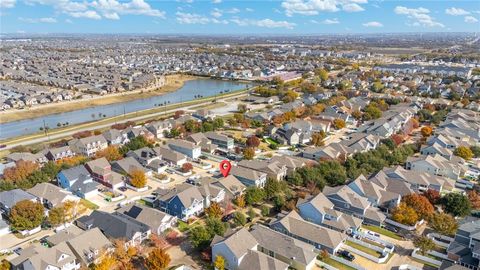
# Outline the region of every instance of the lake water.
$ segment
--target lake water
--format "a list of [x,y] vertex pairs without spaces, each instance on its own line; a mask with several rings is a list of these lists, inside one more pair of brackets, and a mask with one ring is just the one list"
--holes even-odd
[[[62,113],[48,115],[36,118],[23,120],[0,124],[0,139],[5,139],[39,132],[41,127],[45,125],[51,128],[56,128],[58,123],[63,123],[68,122],[70,125],[88,122],[99,118],[116,116],[124,113],[128,113],[153,108],[165,102],[175,103],[193,100],[197,94],[207,97],[216,95],[226,91],[232,91],[244,89],[250,85],[233,81],[226,81],[210,79],[197,79],[188,81],[177,91],[158,96],[107,105],[93,107]],[[59,103],[58,106],[66,106],[65,104]]]

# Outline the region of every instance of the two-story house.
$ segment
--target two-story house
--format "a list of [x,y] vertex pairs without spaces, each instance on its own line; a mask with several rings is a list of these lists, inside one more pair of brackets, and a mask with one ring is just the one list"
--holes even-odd
[[60,171],[57,175],[58,184],[63,188],[82,198],[89,198],[94,196],[98,194],[98,183],[94,182],[92,176],[83,165],[79,165],[75,167]]
[[94,135],[96,136],[85,137],[87,138],[74,139],[68,142],[68,144],[70,147],[75,153],[83,155],[89,157],[94,156],[96,152],[104,149],[108,147],[108,143],[106,139],[101,135]]
[[267,174],[263,172],[258,171],[239,166],[232,166],[231,171],[230,169],[230,174],[234,176],[241,182],[246,186],[254,186],[262,188],[264,187],[267,179]]
[[103,157],[98,159],[92,160],[86,163],[85,167],[92,176],[94,180],[111,189],[117,189],[121,187],[125,186],[126,177],[112,170],[111,165],[105,157]]
[[158,189],[155,191],[156,197],[153,204],[155,207],[169,214],[177,217],[182,220],[186,221],[190,218],[198,215],[204,211],[204,198],[201,193],[197,186],[195,186],[185,183],[184,183],[169,189]]
[[194,143],[184,140],[176,139],[168,142],[168,147],[173,150],[183,154],[193,159],[200,157],[201,153],[201,147],[194,144]]

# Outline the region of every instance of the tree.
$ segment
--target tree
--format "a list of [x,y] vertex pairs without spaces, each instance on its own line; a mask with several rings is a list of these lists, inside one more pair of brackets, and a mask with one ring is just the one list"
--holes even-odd
[[324,131],[319,131],[321,132],[314,132],[311,137],[311,141],[314,146],[323,146],[324,144],[323,140],[325,139],[326,135]]
[[455,234],[457,230],[458,226],[458,225],[454,217],[448,214],[444,213],[435,213],[431,218],[429,223],[432,228],[435,232],[449,236],[451,236]]
[[39,168],[38,164],[30,161],[18,160],[15,167],[6,168],[3,173],[3,177],[6,181],[10,181],[14,183],[16,183],[27,179],[28,176]]
[[204,226],[196,226],[198,227],[193,227],[190,231],[189,238],[193,246],[200,249],[204,247],[208,246],[211,239],[211,235],[210,234]]
[[243,209],[244,208],[246,204],[245,199],[245,195],[241,194],[243,195],[236,196],[238,197],[235,200],[235,204],[241,209]]
[[223,215],[223,211],[220,206],[217,202],[212,202],[209,207],[205,209],[205,213],[210,217],[214,218],[218,218],[222,216]]
[[341,129],[346,127],[346,124],[344,120],[339,118],[338,118],[333,121],[333,125],[335,129]]
[[254,135],[247,137],[246,145],[249,147],[255,148],[259,146],[260,145],[260,141],[259,138]]
[[397,146],[401,144],[404,140],[404,137],[402,135],[398,134],[393,134],[391,137],[391,138],[395,144],[395,146]]
[[466,160],[470,160],[474,155],[470,148],[465,146],[458,146],[454,151],[454,155],[458,156]]
[[327,250],[323,249],[322,249],[319,254],[319,258],[323,261],[327,260],[330,256],[330,254]]
[[399,205],[392,210],[392,219],[397,222],[408,225],[411,225],[409,226],[415,225],[419,218],[417,214],[413,208],[409,207],[406,203],[402,202]]
[[270,208],[268,206],[264,205],[262,205],[261,208],[261,212],[262,216],[268,216],[270,212]]
[[161,270],[165,269],[169,266],[171,259],[168,253],[166,253],[163,249],[159,248],[154,248],[153,250],[148,253],[148,257],[145,260],[145,267],[150,270]]
[[247,110],[247,105],[242,103],[241,103],[237,105],[237,111],[241,113],[245,113]]
[[182,171],[186,173],[187,172],[191,172],[189,171],[193,170],[193,165],[190,163],[184,163],[182,166]]
[[322,68],[318,68],[320,69],[315,69],[314,71],[315,75],[320,76],[318,77],[322,80],[320,81],[325,81],[327,80],[329,75],[327,70],[326,70]]
[[223,256],[219,255],[217,255],[214,262],[214,266],[216,270],[224,270],[225,268],[225,260]]
[[117,263],[120,263],[123,269],[134,269],[134,268],[132,261],[132,254],[137,252],[134,252],[135,247],[131,246],[130,245],[127,249],[125,240],[117,239],[113,241],[113,243],[115,248],[112,254],[113,257]]
[[216,235],[223,236],[225,233],[227,229],[228,224],[221,221],[220,218],[214,218],[208,217],[205,222],[206,228],[207,230],[210,234],[210,238],[212,238]]
[[30,230],[40,226],[44,218],[44,209],[41,203],[37,202],[33,202],[29,200],[22,200],[17,203],[11,210],[10,215],[10,220],[11,224],[14,229],[19,231],[26,230]]
[[435,248],[436,246],[434,242],[429,238],[425,236],[420,236],[415,239],[413,243],[416,248],[419,248],[420,252],[422,255],[426,255],[428,251],[429,251]]
[[249,207],[248,211],[247,212],[248,217],[253,220],[256,216],[256,214],[252,207]]
[[3,259],[0,263],[0,270],[9,270],[11,269],[11,265],[10,262],[5,259]]
[[459,193],[449,193],[443,197],[443,203],[445,207],[445,211],[448,213],[452,214],[454,216],[458,216],[462,217],[467,215],[470,214],[471,210],[471,206],[470,202],[467,197]]
[[480,209],[480,196],[477,191],[473,190],[469,190],[471,191],[467,191],[467,195],[473,209]]
[[298,98],[299,96],[300,95],[296,92],[292,90],[287,90],[285,93],[285,94],[282,100],[286,103],[291,102],[292,102]]
[[475,158],[479,158],[480,156],[480,146],[470,146],[470,150],[471,150]]
[[376,119],[380,118],[382,115],[382,111],[377,107],[376,103],[372,102],[364,108],[363,120],[367,120]]
[[52,226],[56,226],[55,227],[65,223],[67,218],[65,208],[64,209],[63,205],[60,205],[51,209],[48,214],[48,221]]
[[255,151],[254,148],[250,147],[248,147],[243,150],[243,155],[244,159],[248,160],[252,160],[253,159],[255,155]]
[[433,206],[425,196],[414,193],[402,197],[402,201],[406,203],[406,205],[414,209],[417,214],[418,214],[420,218],[428,220],[434,212],[434,210]]
[[147,178],[144,171],[140,169],[136,168],[135,168],[131,170],[130,175],[130,184],[133,186],[137,188],[142,188],[146,186],[147,182]]
[[248,187],[245,194],[245,200],[248,205],[250,205],[257,204],[261,202],[265,199],[266,195],[264,190],[254,186],[250,186],[252,187]]
[[244,226],[247,222],[246,216],[243,213],[239,212],[235,212],[233,215],[233,221],[236,226]]
[[430,126],[425,126],[421,128],[421,133],[423,137],[429,137],[432,133],[433,130],[432,129]]
[[423,195],[427,198],[432,205],[434,205],[438,203],[441,197],[439,191],[431,189],[427,189],[429,190],[425,191]]
[[118,147],[114,145],[111,145],[106,148],[102,150],[97,151],[95,155],[96,159],[104,157],[109,161],[114,161],[119,160],[123,158],[122,154],[120,152]]
[[100,262],[93,267],[94,270],[108,270],[115,269],[118,263],[118,262],[112,255],[108,254],[107,254],[103,256]]

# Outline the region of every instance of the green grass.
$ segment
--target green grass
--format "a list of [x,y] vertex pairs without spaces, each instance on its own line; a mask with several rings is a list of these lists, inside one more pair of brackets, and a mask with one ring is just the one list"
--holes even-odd
[[436,269],[438,269],[438,265],[433,264],[422,260],[411,257],[412,260],[425,265],[432,267]]
[[385,236],[392,238],[396,240],[403,240],[399,235],[393,232],[380,227],[369,225],[362,225],[363,228],[371,231],[376,232]]
[[369,248],[365,247],[361,245],[348,240],[344,243],[358,250],[373,256],[380,258],[382,254],[379,252]]
[[273,138],[266,138],[265,141],[270,144],[277,145],[278,147],[279,143],[280,142],[276,142],[278,141],[271,139]]
[[96,210],[100,207],[99,206],[90,201],[85,199],[81,199],[81,202],[88,208],[92,210]]
[[190,229],[190,225],[183,221],[179,220],[178,221],[178,230],[179,228],[180,232],[184,232],[189,230]]
[[322,261],[327,264],[340,270],[355,270],[355,268],[349,266],[335,260],[331,258],[328,258]]

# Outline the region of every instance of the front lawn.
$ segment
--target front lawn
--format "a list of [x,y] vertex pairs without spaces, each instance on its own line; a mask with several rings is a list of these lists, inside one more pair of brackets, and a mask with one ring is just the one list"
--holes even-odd
[[396,240],[403,240],[399,235],[394,232],[390,231],[380,227],[369,225],[362,225],[363,228],[371,231],[376,232],[385,236],[392,238]]
[[80,202],[86,207],[92,210],[96,210],[100,207],[99,206],[90,201],[85,199],[81,199]]
[[187,223],[183,221],[179,220],[178,221],[178,228],[180,232],[184,232],[190,229],[190,225]]
[[277,145],[278,147],[279,143],[279,142],[271,138],[266,138],[265,141],[270,144],[275,145]]
[[376,257],[380,258],[382,255],[383,254],[372,249],[365,247],[361,245],[348,240],[344,243],[358,250],[373,256]]
[[322,260],[325,263],[340,270],[355,270],[355,268],[349,266],[335,260],[329,257],[328,259]]

